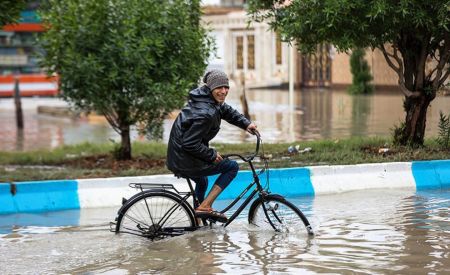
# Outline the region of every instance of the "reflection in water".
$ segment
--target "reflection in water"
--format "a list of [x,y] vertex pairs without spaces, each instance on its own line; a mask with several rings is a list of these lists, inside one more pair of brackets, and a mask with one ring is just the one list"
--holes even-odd
[[17,129],[16,132],[16,151],[23,151],[24,149],[24,139],[25,141],[24,133],[24,129]]
[[69,228],[52,233],[23,235],[20,244],[13,240],[18,237],[11,234],[0,238],[0,253],[9,265],[2,266],[2,274],[50,273],[87,274],[105,273],[110,274],[210,274],[224,273],[237,274],[306,274],[310,273],[355,274],[448,274],[450,270],[450,190],[425,191],[415,192],[401,189],[363,191],[316,197],[307,199],[301,198],[294,201],[304,209],[316,232],[316,236],[310,239],[305,233],[291,234],[279,234],[249,226],[244,216],[225,229],[221,228],[201,230],[182,236],[154,243],[134,236],[115,235],[107,231],[107,223],[116,209],[110,209],[102,215],[101,209],[83,210],[84,221],[77,227]]
[[406,221],[399,226],[405,235],[403,252],[397,261],[397,265],[409,266],[409,273],[430,273],[450,271],[450,190],[448,190],[440,196],[433,196],[433,192],[422,191],[418,195],[404,198],[404,207],[400,210],[407,210],[402,213]]
[[[351,96],[344,91],[321,89],[314,90],[297,90],[294,96],[294,111],[289,111],[288,90],[251,90],[248,94],[250,114],[257,123],[263,135],[264,140],[271,142],[301,140],[310,140],[344,138],[355,136],[390,136],[393,127],[404,120],[403,97],[399,92],[379,92],[372,95],[361,95]],[[427,124],[426,137],[432,137],[438,135],[438,128],[439,112],[450,113],[450,97],[441,97],[436,98],[429,107],[427,115]],[[223,122],[222,131],[223,135],[215,139],[222,142],[252,141],[252,137],[246,135],[244,139],[235,128]],[[239,101],[233,99],[233,93],[230,93],[230,104],[240,109]]]
[[352,98],[352,111],[350,133],[351,136],[357,136],[363,133],[367,132],[368,118],[370,113],[371,103],[372,97],[365,95],[353,95]]
[[[294,96],[294,105],[291,112],[287,90],[271,90],[249,90],[247,94],[249,103],[249,110],[252,118],[258,125],[266,142],[288,142],[296,140],[309,140],[343,138],[354,136],[390,136],[392,127],[404,120],[403,98],[399,92],[379,92],[373,95],[351,96],[344,91],[335,91],[323,89],[307,90],[297,90]],[[24,98],[24,112],[25,128],[23,133],[17,133],[16,129],[13,105],[13,101],[6,99],[0,99],[0,123],[2,130],[0,137],[0,150],[29,150],[37,148],[52,148],[64,144],[75,144],[87,141],[95,143],[104,143],[112,140],[119,141],[119,136],[104,120],[96,121],[85,119],[70,119],[39,114],[35,111],[37,106],[66,105],[61,100],[41,98],[37,99]],[[436,97],[428,110],[426,137],[437,136],[438,128],[439,112],[450,113],[450,97]],[[235,142],[253,141],[253,137],[223,121],[221,133],[214,141],[219,142]],[[239,94],[230,92],[227,102],[241,111]],[[173,119],[165,119],[164,124],[164,131],[163,140],[167,142]],[[132,140],[146,140],[136,132],[132,131]]]

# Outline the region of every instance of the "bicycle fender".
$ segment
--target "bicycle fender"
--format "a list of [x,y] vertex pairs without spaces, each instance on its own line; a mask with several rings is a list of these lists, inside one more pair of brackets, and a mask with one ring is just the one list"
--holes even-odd
[[285,197],[281,195],[277,194],[270,194],[264,197],[267,198],[276,198],[282,201],[285,201]]
[[117,213],[120,214],[122,213],[123,209],[127,206],[129,202],[131,202],[136,198],[141,196],[145,194],[152,193],[166,193],[176,197],[179,199],[183,199],[182,198],[179,194],[160,188],[162,189],[155,189],[147,190],[140,192],[137,193],[132,196],[124,202],[122,202],[122,206],[120,208]]
[[[249,223],[250,221],[250,216],[252,216],[255,209],[261,202],[262,198],[260,197],[259,197],[253,201],[249,209]],[[271,198],[280,200],[281,202],[285,202],[286,200],[284,196],[277,194],[269,194],[264,196],[265,199],[271,199]]]

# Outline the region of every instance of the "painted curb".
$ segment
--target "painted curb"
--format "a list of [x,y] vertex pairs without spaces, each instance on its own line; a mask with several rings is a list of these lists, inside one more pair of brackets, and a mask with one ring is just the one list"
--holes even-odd
[[409,188],[415,189],[415,181],[411,171],[411,163],[396,162],[396,163],[361,164],[355,165],[323,166],[311,167],[311,180],[314,186],[315,194],[328,194],[351,191],[370,189]]
[[[311,196],[369,189],[406,188],[412,190],[450,188],[450,160],[437,160],[435,161],[422,161],[347,165],[302,167],[298,168],[270,169],[270,191],[287,197],[300,196]],[[0,214],[53,211],[71,209],[109,207],[120,206],[123,197],[128,198],[138,191],[128,187],[128,183],[157,183],[172,184],[180,191],[188,191],[188,186],[184,179],[178,179],[172,175],[156,175],[152,176],[69,180],[24,182],[14,183],[0,183]],[[219,199],[228,199],[235,198],[252,179],[251,171],[240,171],[228,188],[220,195]],[[260,179],[263,186],[268,183],[264,174]],[[214,182],[216,177],[210,177],[209,182]]]
[[421,190],[426,189],[430,189],[439,188],[443,189],[446,188],[450,188],[450,160],[438,160],[440,161],[414,162],[412,164],[412,172],[416,181],[417,189]]

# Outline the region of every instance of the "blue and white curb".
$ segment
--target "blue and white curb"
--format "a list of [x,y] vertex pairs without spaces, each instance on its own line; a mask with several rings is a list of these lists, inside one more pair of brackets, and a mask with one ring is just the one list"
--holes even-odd
[[[435,189],[443,189],[450,188],[450,160],[441,160],[437,161],[422,161],[349,165],[327,166],[318,166],[297,168],[275,169],[270,169],[270,190],[288,197],[297,196],[311,196],[369,189],[381,189],[404,188],[412,190]],[[120,206],[123,197],[128,198],[138,191],[127,186],[131,183],[171,183],[180,191],[188,191],[188,185],[184,179],[178,179],[171,175],[157,175],[155,176],[110,178],[70,180],[42,181],[7,183],[0,183],[0,214],[52,211],[72,209],[109,207]],[[240,171],[235,179],[219,198],[224,199],[235,198],[252,179],[250,171]],[[266,177],[264,173],[261,177],[261,184],[266,185]],[[214,176],[209,181],[214,182]]]
[[444,160],[440,161],[430,161],[412,162],[412,172],[416,182],[418,189],[450,188],[450,160]]

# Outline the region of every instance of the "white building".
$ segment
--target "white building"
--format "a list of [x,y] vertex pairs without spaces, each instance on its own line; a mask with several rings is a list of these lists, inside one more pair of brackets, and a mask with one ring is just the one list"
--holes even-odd
[[[310,87],[345,87],[352,83],[349,61],[349,55],[344,53],[337,53],[331,45],[318,45],[314,55],[304,55],[298,52],[295,45],[293,51],[288,44],[281,41],[278,35],[272,31],[266,23],[249,22],[249,18],[246,13],[243,0],[204,0],[202,22],[212,31],[211,35],[216,39],[217,56],[210,60],[209,68],[216,68],[221,69],[234,78],[244,73],[247,87],[258,87],[277,86],[289,83],[289,76],[290,60],[292,60],[292,76],[294,85]],[[398,77],[387,64],[383,56],[379,50],[371,51],[369,48],[366,52],[366,57],[372,72],[374,85],[381,87],[397,87]]]
[[248,18],[244,9],[239,7],[208,6],[204,8],[204,13],[202,20],[205,25],[212,30],[211,35],[215,38],[217,50],[217,55],[210,60],[209,68],[216,68],[221,69],[234,78],[239,76],[244,73],[247,86],[277,86],[288,82],[288,72],[289,64],[287,43],[281,42],[280,38],[273,31],[269,30],[269,26],[265,23],[254,23],[248,24]]

